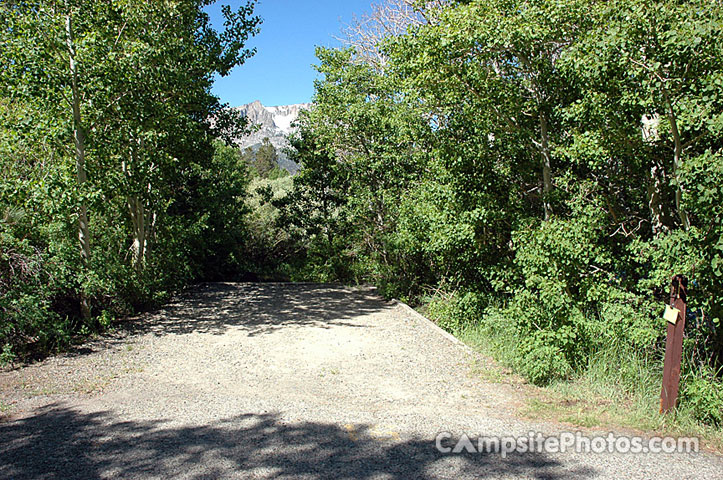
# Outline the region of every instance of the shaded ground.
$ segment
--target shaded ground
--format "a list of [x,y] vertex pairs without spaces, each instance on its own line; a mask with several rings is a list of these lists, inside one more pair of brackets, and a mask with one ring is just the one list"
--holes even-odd
[[376,479],[447,478],[723,478],[723,460],[709,455],[546,454],[542,453],[446,455],[437,451],[434,439],[438,432],[447,431],[451,434],[525,436],[531,431],[554,435],[559,426],[523,422],[513,415],[521,394],[511,385],[484,382],[470,372],[495,367],[451,341],[429,324],[400,305],[383,301],[371,291],[324,285],[282,284],[209,284],[191,290],[160,311],[128,323],[124,333],[87,345],[77,352],[0,374],[0,405],[9,410],[0,422],[0,478],[345,478]]

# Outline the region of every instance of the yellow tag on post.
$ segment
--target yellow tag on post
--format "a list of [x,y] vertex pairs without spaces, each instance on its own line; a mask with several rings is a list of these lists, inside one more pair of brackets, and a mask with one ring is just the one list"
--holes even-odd
[[665,311],[663,317],[666,320],[670,323],[674,325],[677,323],[678,318],[680,311],[680,310],[670,306],[666,306]]

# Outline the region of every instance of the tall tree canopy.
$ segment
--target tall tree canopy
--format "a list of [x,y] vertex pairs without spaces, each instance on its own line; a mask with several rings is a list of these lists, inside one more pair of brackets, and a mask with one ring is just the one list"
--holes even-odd
[[[204,9],[211,1],[195,0],[146,2],[73,0],[28,2],[11,0],[0,3],[0,59],[0,171],[4,172],[0,184],[0,229],[3,254],[0,267],[5,273],[1,287],[0,314],[3,318],[0,337],[8,349],[22,342],[21,336],[44,342],[56,342],[64,324],[80,315],[86,328],[91,328],[98,317],[151,299],[171,287],[197,276],[211,250],[220,263],[233,263],[244,208],[245,172],[236,159],[214,153],[213,138],[225,138],[243,126],[210,91],[214,75],[224,75],[255,53],[243,46],[249,37],[257,32],[260,20],[253,15],[253,0],[236,10],[223,6],[224,31],[214,30]],[[219,246],[219,230],[235,232],[234,240]],[[41,289],[22,288],[31,279]]]
[[[722,363],[723,251],[719,197],[723,163],[720,126],[723,107],[723,31],[721,2],[668,0],[470,0],[440,2],[385,1],[355,25],[350,33],[349,49],[319,50],[320,73],[312,109],[302,117],[296,157],[305,167],[295,180],[296,189],[281,205],[286,223],[305,234],[306,261],[326,267],[325,276],[376,282],[389,295],[423,299],[431,291],[450,302],[444,320],[450,329],[486,324],[491,334],[508,331],[508,341],[514,342],[514,365],[536,384],[584,371],[595,358],[646,358],[657,355],[664,330],[659,317],[669,281],[676,272],[692,277],[690,338],[685,346],[693,378],[710,378]],[[692,382],[686,395],[720,399],[720,404],[699,409],[710,422],[723,400]]]

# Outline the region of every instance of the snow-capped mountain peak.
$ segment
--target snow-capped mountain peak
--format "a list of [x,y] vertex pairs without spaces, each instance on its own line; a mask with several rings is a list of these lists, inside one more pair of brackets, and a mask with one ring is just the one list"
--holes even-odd
[[309,104],[294,104],[291,105],[263,107],[272,114],[272,119],[275,127],[287,135],[292,132],[292,124],[298,117],[299,113],[302,109],[307,108]]
[[259,128],[250,134],[238,139],[237,143],[241,149],[250,148],[257,149],[267,137],[277,150],[279,157],[279,165],[293,173],[298,170],[298,166],[286,157],[283,150],[289,147],[288,136],[294,132],[293,122],[297,119],[301,110],[309,108],[310,104],[306,103],[267,107],[257,100],[253,102],[236,108],[248,121],[250,125],[254,125]]

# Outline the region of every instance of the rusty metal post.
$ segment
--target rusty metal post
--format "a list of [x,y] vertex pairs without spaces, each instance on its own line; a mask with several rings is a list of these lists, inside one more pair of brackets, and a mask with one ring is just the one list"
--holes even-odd
[[675,324],[668,322],[663,377],[660,406],[660,413],[666,413],[675,408],[678,394],[680,376],[684,329],[685,325],[687,301],[687,290],[688,282],[687,278],[681,275],[674,275],[671,284],[670,305],[679,311],[677,320]]

